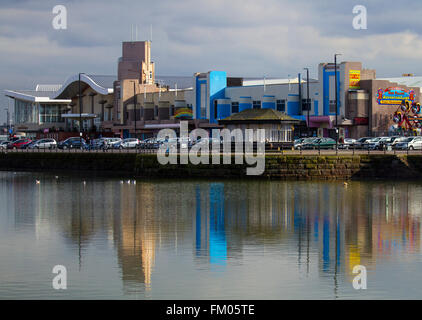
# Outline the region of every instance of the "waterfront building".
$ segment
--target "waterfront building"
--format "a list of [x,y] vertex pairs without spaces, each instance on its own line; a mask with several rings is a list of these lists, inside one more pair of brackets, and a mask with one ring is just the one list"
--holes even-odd
[[[155,136],[160,129],[166,128],[179,129],[181,120],[189,120],[189,129],[202,128],[209,129],[222,128],[233,115],[249,109],[270,109],[283,113],[296,120],[292,138],[307,136],[337,137],[336,128],[339,128],[339,137],[357,138],[363,136],[388,135],[393,127],[393,116],[403,97],[411,101],[420,101],[420,88],[422,78],[406,75],[402,77],[376,79],[376,70],[364,69],[361,62],[342,62],[337,64],[337,71],[333,63],[319,63],[318,68],[318,78],[306,80],[299,74],[293,79],[231,77],[224,71],[197,72],[192,76],[155,76],[155,63],[151,60],[151,42],[147,41],[122,42],[122,57],[118,59],[118,75],[99,75],[77,74],[70,77],[61,85],[38,85],[35,90],[6,90],[6,95],[14,100],[15,129],[35,138],[56,135],[61,138],[78,134],[82,118],[81,132],[95,136],[119,136],[123,138],[134,136],[141,138]],[[403,92],[380,99],[380,90],[387,92],[391,87]],[[337,87],[334,81],[337,73]],[[338,100],[336,107],[336,88]],[[79,98],[79,86],[82,93]]]

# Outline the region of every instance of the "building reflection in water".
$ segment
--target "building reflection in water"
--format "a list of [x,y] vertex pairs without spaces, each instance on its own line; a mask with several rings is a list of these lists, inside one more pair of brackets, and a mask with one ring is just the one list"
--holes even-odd
[[33,230],[41,235],[50,229],[59,229],[66,242],[72,245],[81,270],[83,272],[85,248],[93,242],[103,245],[111,245],[117,253],[118,263],[125,292],[136,292],[154,289],[153,275],[156,268],[156,257],[159,251],[177,253],[181,250],[191,249],[197,266],[212,266],[228,268],[232,263],[242,263],[246,255],[250,256],[255,254],[257,259],[266,253],[292,256],[292,251],[296,260],[296,271],[308,274],[314,269],[321,278],[334,279],[334,291],[342,280],[351,281],[353,266],[360,264],[371,270],[384,261],[402,256],[411,259],[413,253],[420,253],[420,236],[422,185],[407,183],[380,183],[352,182],[346,187],[340,182],[272,182],[264,181],[210,182],[139,182],[135,185],[110,179],[98,179],[83,185],[80,178],[70,178],[65,181],[56,181],[50,177],[39,186],[31,182],[27,175],[9,178],[1,183],[8,185],[7,197],[14,200],[7,204],[9,210],[14,212],[15,229]]
[[[195,235],[195,253],[197,257],[209,257],[209,263],[217,265],[225,265],[227,258],[227,244],[225,226],[224,195],[224,183],[211,183],[207,186],[203,187],[197,186],[195,191],[196,195],[196,200],[195,227],[194,231]],[[200,190],[206,189],[206,193]]]

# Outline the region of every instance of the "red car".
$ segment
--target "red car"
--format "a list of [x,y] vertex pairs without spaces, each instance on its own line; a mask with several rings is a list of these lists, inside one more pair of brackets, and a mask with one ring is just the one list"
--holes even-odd
[[10,143],[9,144],[7,147],[9,149],[21,149],[23,148],[32,142],[32,140],[28,138],[24,138],[26,139],[20,139]]

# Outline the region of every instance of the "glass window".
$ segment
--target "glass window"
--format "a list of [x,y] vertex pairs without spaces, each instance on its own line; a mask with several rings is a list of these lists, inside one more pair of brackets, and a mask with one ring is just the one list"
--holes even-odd
[[282,99],[283,100],[277,100],[276,103],[276,107],[277,111],[284,112],[286,111],[285,104],[286,104],[286,100]]
[[335,103],[336,105],[335,100],[330,100],[329,108],[329,112],[332,113],[336,113],[336,108]]
[[39,104],[15,99],[15,123],[19,124],[24,123],[31,123],[38,124],[39,122]]
[[239,111],[239,102],[232,102],[231,105],[232,109],[231,112],[234,113],[238,113]]
[[253,109],[261,109],[261,101],[253,101]]
[[305,111],[311,110],[311,99],[302,99],[302,110]]
[[65,120],[61,115],[66,112],[66,106],[62,105],[54,104],[41,104],[40,107],[40,123],[61,123],[65,121]]

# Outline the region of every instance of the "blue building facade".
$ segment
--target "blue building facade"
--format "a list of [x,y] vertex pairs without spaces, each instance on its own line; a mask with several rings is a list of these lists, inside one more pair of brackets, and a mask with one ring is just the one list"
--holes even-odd
[[[208,120],[212,124],[217,124],[219,120],[223,119],[237,112],[241,112],[248,109],[263,109],[268,108],[283,112],[292,117],[303,122],[303,127],[312,128],[313,135],[326,136],[333,135],[336,114],[335,97],[335,78],[334,65],[330,63],[321,63],[318,68],[318,79],[309,79],[309,99],[308,95],[308,83],[299,74],[297,78],[289,79],[256,79],[252,80],[244,79],[241,85],[231,85],[226,73],[222,71],[211,71],[207,73],[199,73],[195,75],[194,88],[195,105],[194,112],[194,119]],[[349,89],[348,76],[348,61],[337,65],[337,94],[338,98],[337,113],[340,120],[345,118],[346,93]]]

